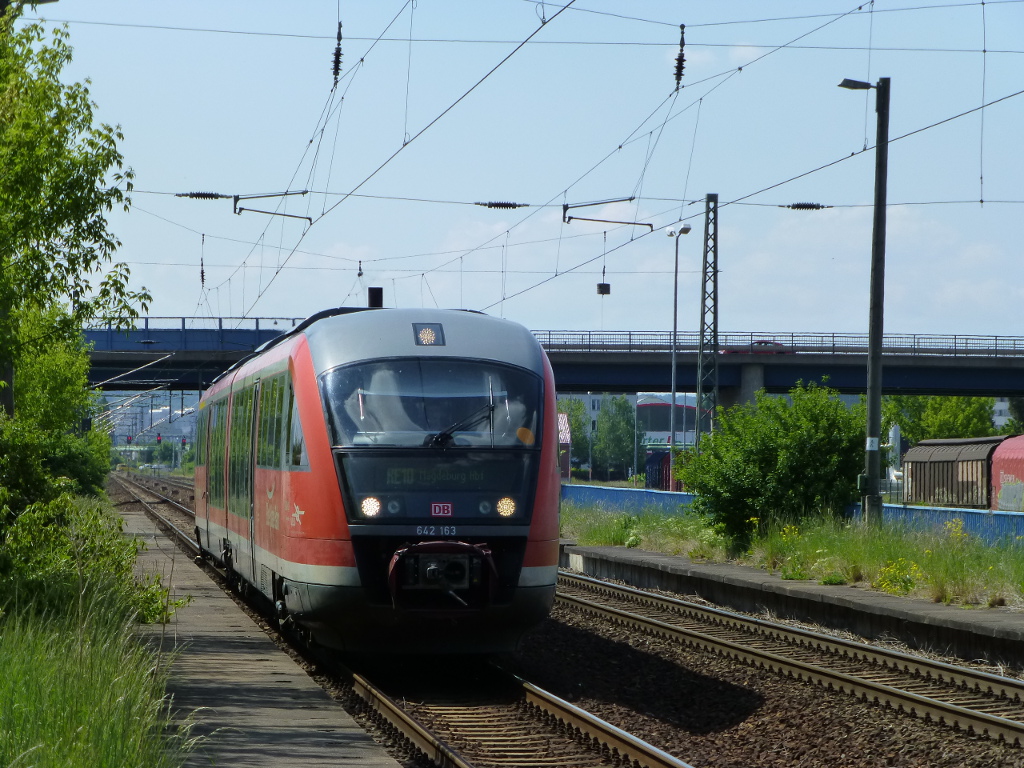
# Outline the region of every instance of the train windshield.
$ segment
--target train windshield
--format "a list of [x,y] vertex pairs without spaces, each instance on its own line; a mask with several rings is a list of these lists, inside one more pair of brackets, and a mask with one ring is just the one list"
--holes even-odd
[[493,363],[461,360],[416,358],[378,361],[339,367],[321,375],[321,387],[328,414],[333,445],[341,447],[386,446],[445,448],[451,446],[474,447],[538,447],[540,438],[538,432],[541,385],[540,377],[527,371]]

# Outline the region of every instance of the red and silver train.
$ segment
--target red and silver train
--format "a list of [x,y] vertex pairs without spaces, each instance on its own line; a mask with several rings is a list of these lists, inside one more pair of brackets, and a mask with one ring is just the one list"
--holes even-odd
[[289,617],[325,646],[358,652],[487,653],[510,650],[524,631],[544,618],[552,606],[557,578],[560,488],[555,390],[551,364],[530,331],[514,323],[467,311],[340,308],[321,312],[264,346],[217,379],[201,399],[196,472],[196,536],[203,552],[274,603],[281,617]]

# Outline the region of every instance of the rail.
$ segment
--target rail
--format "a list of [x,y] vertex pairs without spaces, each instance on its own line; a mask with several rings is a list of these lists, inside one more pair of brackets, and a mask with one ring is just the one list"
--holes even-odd
[[754,666],[888,706],[927,719],[1020,746],[1024,741],[1024,682],[868,645],[739,615],[585,577],[560,572],[557,601],[623,625],[635,627]]

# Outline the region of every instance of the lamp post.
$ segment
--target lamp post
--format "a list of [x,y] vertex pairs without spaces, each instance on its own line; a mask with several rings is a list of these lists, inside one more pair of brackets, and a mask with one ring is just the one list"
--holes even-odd
[[673,313],[671,351],[671,402],[669,448],[669,490],[674,490],[674,461],[676,408],[677,392],[676,370],[677,364],[677,330],[678,308],[679,236],[687,234],[691,231],[691,225],[685,223],[667,230],[667,235],[675,239],[675,247],[673,293]]
[[875,176],[870,284],[867,377],[867,406],[865,464],[865,472],[859,479],[858,487],[862,494],[862,512],[866,522],[879,522],[882,517],[882,503],[880,489],[881,462],[880,457],[882,360],[885,252],[888,131],[890,95],[890,78],[880,78],[876,85],[844,78],[839,87],[855,90],[876,89],[876,107],[877,119]]

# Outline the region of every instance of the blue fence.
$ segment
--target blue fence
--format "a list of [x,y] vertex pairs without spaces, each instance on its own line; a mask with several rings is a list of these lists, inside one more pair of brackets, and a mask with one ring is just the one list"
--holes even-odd
[[[965,532],[991,543],[1012,540],[1024,536],[1024,513],[957,508],[926,507],[885,504],[882,509],[884,522],[896,523],[917,529],[940,528],[946,523],[958,519],[962,521]],[[694,494],[650,490],[567,484],[562,484],[562,499],[579,505],[604,507],[610,510],[634,512],[644,509],[655,508],[671,514],[678,514],[694,500]],[[860,504],[854,504],[846,510],[851,517],[858,517],[862,514]]]
[[[958,519],[963,522],[963,531],[990,543],[994,543],[1024,537],[1024,513],[960,508],[924,507],[884,504],[883,509],[883,521],[902,524],[914,529],[941,528],[944,524]],[[860,505],[853,505],[853,514],[859,516],[861,512]]]
[[562,484],[562,499],[580,505],[605,507],[611,510],[638,511],[645,508],[654,507],[668,513],[678,513],[682,507],[688,506],[694,498],[694,494],[644,489],[634,489],[584,485]]

